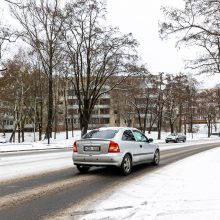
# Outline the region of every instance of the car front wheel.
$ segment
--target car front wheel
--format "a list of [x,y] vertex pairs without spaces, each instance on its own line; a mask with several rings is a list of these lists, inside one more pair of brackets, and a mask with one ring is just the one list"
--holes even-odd
[[132,168],[132,164],[131,157],[127,154],[126,154],[123,159],[122,161],[121,168],[121,173],[126,176],[127,174],[128,176],[131,172]]
[[89,171],[90,167],[89,166],[77,165],[77,168],[80,173],[87,173]]
[[159,164],[160,160],[160,154],[159,150],[156,150],[154,156],[152,164],[156,166]]

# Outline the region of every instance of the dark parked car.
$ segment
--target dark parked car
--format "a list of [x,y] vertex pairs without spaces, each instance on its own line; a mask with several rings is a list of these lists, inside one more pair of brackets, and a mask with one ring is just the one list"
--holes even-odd
[[171,134],[167,136],[165,140],[167,142],[165,143],[171,142],[175,142],[176,143],[180,141],[185,142],[186,140],[186,135],[181,133],[171,133]]

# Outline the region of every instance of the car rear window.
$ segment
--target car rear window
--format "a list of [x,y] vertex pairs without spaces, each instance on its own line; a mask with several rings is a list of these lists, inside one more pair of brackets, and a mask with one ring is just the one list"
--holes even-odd
[[93,130],[89,132],[83,136],[83,139],[95,138],[104,139],[110,139],[114,138],[118,131],[119,130]]

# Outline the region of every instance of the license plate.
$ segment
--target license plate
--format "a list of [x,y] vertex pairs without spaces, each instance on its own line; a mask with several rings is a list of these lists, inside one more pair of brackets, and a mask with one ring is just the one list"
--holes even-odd
[[100,151],[100,146],[84,146],[84,151]]

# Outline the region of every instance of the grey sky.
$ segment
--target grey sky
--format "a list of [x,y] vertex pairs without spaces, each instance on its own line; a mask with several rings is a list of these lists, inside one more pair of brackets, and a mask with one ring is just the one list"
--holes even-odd
[[[173,73],[186,72],[184,69],[184,60],[190,59],[194,57],[198,51],[194,51],[193,48],[185,48],[183,47],[180,49],[175,48],[175,39],[163,41],[159,38],[158,29],[158,21],[163,19],[163,15],[160,9],[162,4],[164,6],[183,7],[184,4],[183,0],[113,0],[107,0],[107,4],[108,16],[107,14],[108,21],[111,25],[119,27],[122,33],[133,33],[134,37],[138,40],[140,44],[139,49],[139,53],[142,59],[142,62],[147,64],[147,68],[153,73],[156,74],[159,72]],[[205,75],[196,78],[204,81],[204,87],[211,87],[218,83],[218,76],[211,77]],[[10,16],[8,12],[7,6],[3,0],[0,0],[0,12],[4,12],[3,14],[4,20],[11,22]]]
[[[143,63],[146,63],[149,70],[154,73],[163,72],[172,73],[187,72],[184,69],[184,60],[191,59],[196,56],[199,51],[194,48],[186,48],[182,47],[179,49],[175,48],[175,39],[163,41],[159,38],[158,29],[158,21],[163,19],[163,15],[160,9],[161,5],[166,6],[177,7],[181,7],[185,6],[183,0],[151,0],[153,1],[145,0],[108,0],[108,21],[115,26],[118,26],[123,33],[127,33],[132,32],[134,36],[140,43],[139,52],[142,58]],[[204,81],[204,87],[211,87],[218,83],[218,76],[211,77],[203,75],[196,78]]]

